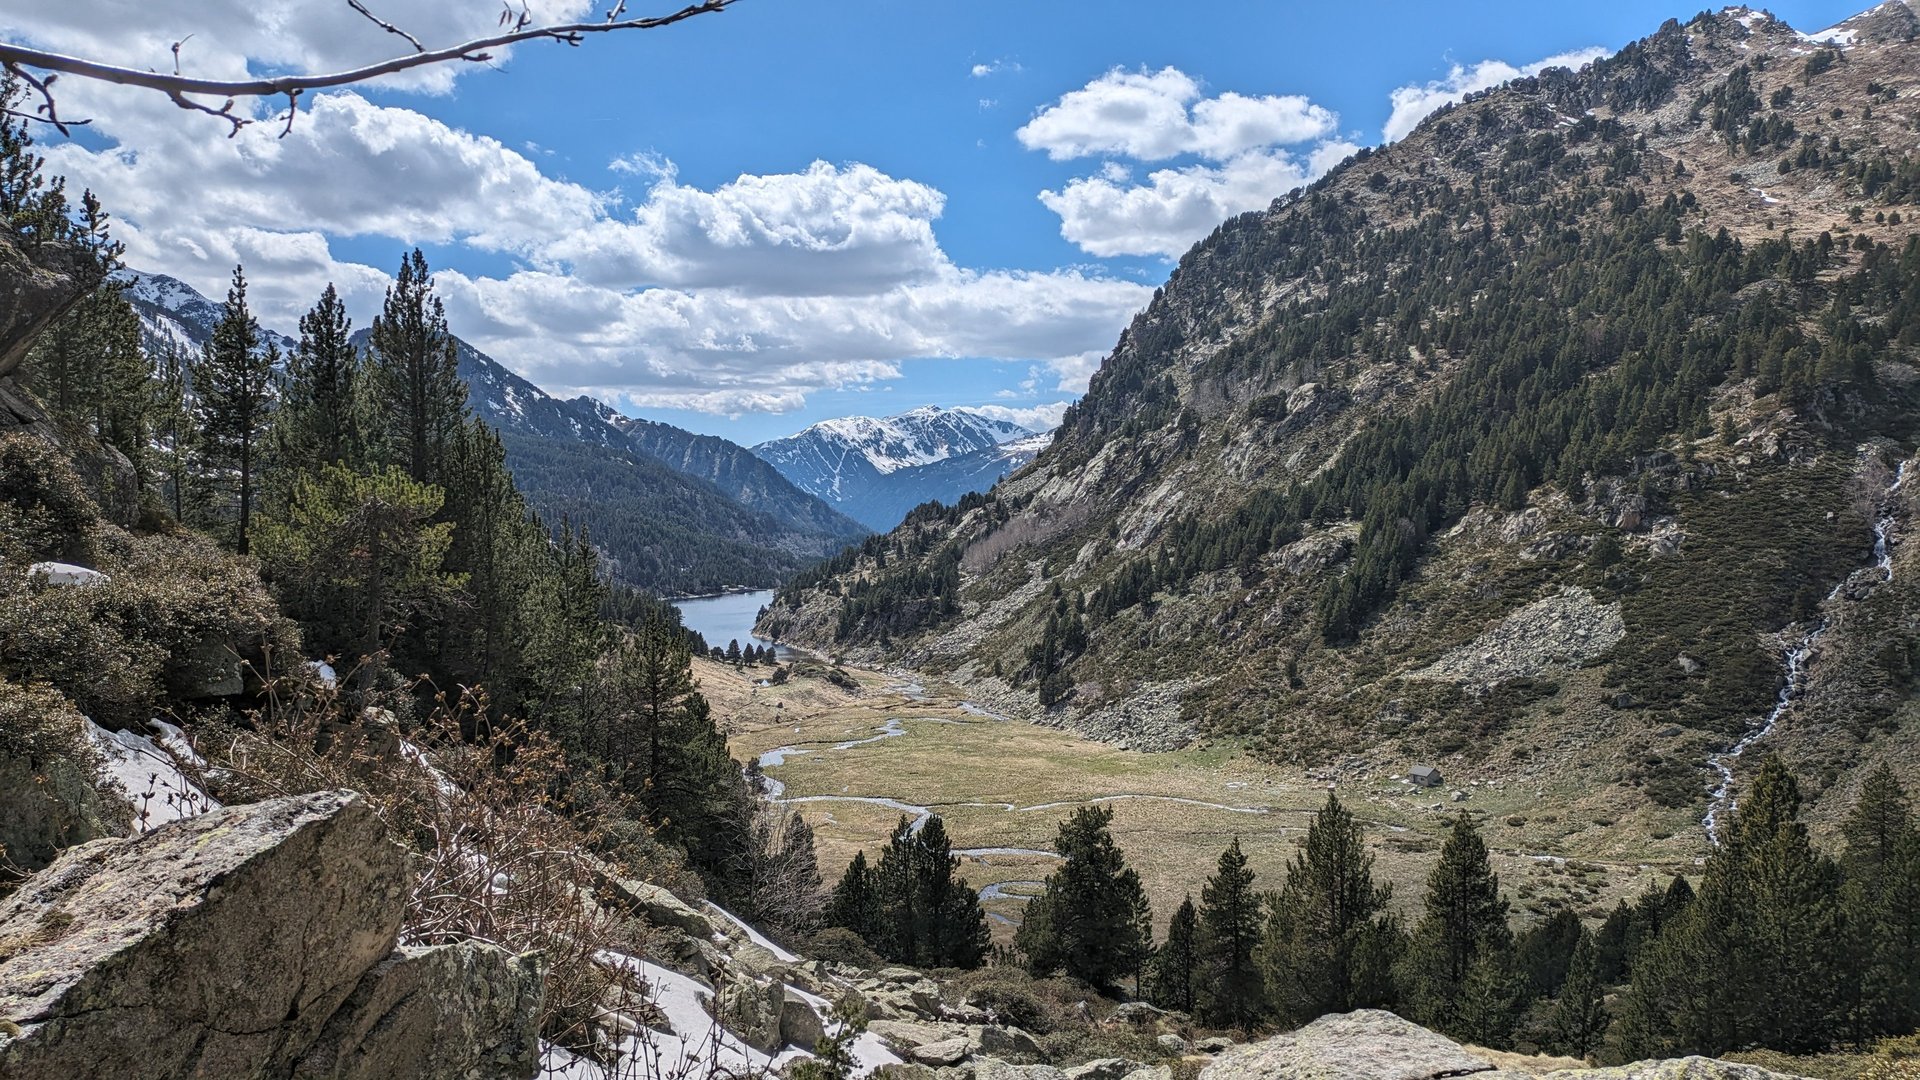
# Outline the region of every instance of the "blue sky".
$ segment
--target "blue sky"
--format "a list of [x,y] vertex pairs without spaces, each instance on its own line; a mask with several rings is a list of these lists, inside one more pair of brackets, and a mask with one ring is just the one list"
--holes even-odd
[[[1639,0],[1600,5],[1544,3],[1012,3],[935,0],[744,0],[731,10],[661,31],[520,47],[494,71],[479,66],[321,100],[284,143],[262,125],[230,141],[216,123],[129,90],[75,87],[68,111],[96,114],[98,133],[52,153],[56,166],[101,191],[120,219],[134,265],[174,273],[213,294],[235,260],[246,260],[267,320],[287,329],[326,280],[339,281],[360,321],[370,316],[404,245],[420,242],[442,276],[455,331],[554,392],[592,392],[631,412],[752,443],[833,415],[898,412],[922,404],[994,406],[1033,420],[1056,414],[1183,247],[1225,213],[1258,205],[1453,93],[1547,59],[1613,49],[1691,11]],[[53,10],[0,14],[0,36],[153,67],[189,31],[188,67],[207,74],[360,62],[388,49],[385,36],[327,0],[207,0],[186,16],[132,0],[73,0]],[[373,8],[434,44],[489,30],[498,4],[392,0]],[[1864,0],[1793,0],[1771,10],[1800,29],[1820,29],[1855,13]],[[535,10],[577,14],[587,0],[547,0]]]

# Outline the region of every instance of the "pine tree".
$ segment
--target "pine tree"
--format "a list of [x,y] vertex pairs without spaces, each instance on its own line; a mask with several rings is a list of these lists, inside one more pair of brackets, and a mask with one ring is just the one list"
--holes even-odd
[[1750,1045],[1765,1045],[1789,1052],[1812,1052],[1831,1044],[1843,1028],[1850,972],[1835,943],[1845,940],[1839,902],[1839,871],[1831,860],[1812,849],[1799,818],[1800,798],[1796,782],[1777,755],[1769,755],[1737,809],[1726,844],[1709,857],[1696,898],[1633,960],[1632,983],[1621,1003],[1615,1053],[1626,1058],[1720,1053]]
[[251,523],[262,452],[267,445],[274,400],[273,381],[279,353],[271,345],[262,349],[260,329],[247,304],[245,278],[241,268],[236,266],[222,315],[191,374],[196,416],[202,435],[201,450],[202,470],[219,488],[231,488],[230,511],[234,519],[236,551],[249,553]]
[[456,344],[448,329],[443,304],[432,291],[432,281],[423,255],[417,248],[403,259],[395,284],[388,289],[382,312],[371,326],[367,367],[374,438],[379,444],[384,461],[402,466],[416,481],[437,482],[450,446],[467,417],[467,391],[458,373]]
[[1046,891],[1030,903],[1015,943],[1026,956],[1029,970],[1040,976],[1060,971],[1098,988],[1111,988],[1122,975],[1136,973],[1150,942],[1141,940],[1141,915],[1150,911],[1137,873],[1128,867],[1109,830],[1113,812],[1107,807],[1084,806],[1059,826],[1054,848],[1064,861],[1048,878]]
[[1192,898],[1189,894],[1171,917],[1166,938],[1154,956],[1149,987],[1150,1001],[1160,1007],[1192,1014],[1196,1003],[1195,984],[1199,964],[1198,947],[1198,915]]
[[358,464],[362,459],[360,428],[360,361],[357,349],[350,342],[351,324],[334,286],[329,282],[315,306],[301,317],[299,347],[288,357],[277,434],[279,438],[277,447],[281,468],[304,470],[327,464]]
[[874,873],[881,904],[880,924],[873,947],[890,960],[922,967],[977,967],[986,954],[989,935],[977,892],[954,874],[960,860],[953,856],[941,817],[932,814],[917,830],[904,815],[896,827]]
[[1532,993],[1538,997],[1550,998],[1558,996],[1569,969],[1573,952],[1584,930],[1580,920],[1571,910],[1563,908],[1517,936],[1514,949],[1517,964],[1528,980]]
[[309,643],[325,654],[354,653],[374,660],[362,669],[368,686],[390,642],[423,617],[437,614],[458,590],[460,579],[441,570],[453,527],[436,519],[444,497],[438,489],[412,481],[396,468],[365,476],[335,464],[296,477],[284,509],[261,519],[256,544],[265,572],[289,613],[301,621]]
[[1512,948],[1506,901],[1500,895],[1498,878],[1490,866],[1483,838],[1464,811],[1456,818],[1434,870],[1429,874],[1423,917],[1416,927],[1405,965],[1405,985],[1409,988],[1417,1015],[1423,1024],[1450,1034],[1461,1030],[1460,998],[1474,967],[1487,954],[1505,954]]
[[1598,968],[1592,936],[1582,928],[1576,941],[1550,1022],[1551,1039],[1557,1051],[1584,1059],[1598,1048],[1610,1021],[1604,999],[1605,991],[1598,975]]
[[1236,837],[1220,857],[1216,872],[1203,886],[1200,910],[1199,979],[1195,992],[1197,1016],[1207,1022],[1247,1029],[1266,1012],[1265,982],[1255,956],[1262,933],[1263,913],[1260,899],[1253,889],[1255,875],[1250,869]]
[[1455,1036],[1461,1040],[1496,1049],[1510,1049],[1514,1028],[1529,999],[1527,979],[1516,965],[1511,949],[1485,948],[1475,957],[1456,1004]]
[[153,459],[159,486],[177,521],[186,522],[190,511],[197,513],[200,507],[192,466],[197,457],[197,435],[187,391],[188,383],[188,360],[177,345],[169,341],[155,358],[153,423],[154,439]]
[[1845,844],[1841,865],[1845,880],[1843,896],[1850,918],[1859,991],[1852,1008],[1854,1037],[1868,1039],[1908,1033],[1920,1022],[1920,831],[1916,831],[1910,802],[1890,768],[1883,763],[1868,775],[1842,828]]
[[825,924],[850,930],[872,945],[879,939],[882,923],[882,902],[875,873],[869,866],[864,852],[856,852],[830,897],[824,915]]
[[1363,831],[1350,811],[1332,793],[1310,824],[1303,850],[1293,858],[1280,893],[1273,900],[1260,956],[1272,1001],[1284,1022],[1303,1023],[1324,1014],[1375,1004],[1384,973],[1379,970],[1379,950],[1366,947],[1389,931],[1384,912],[1392,894],[1389,886],[1375,886],[1371,874],[1373,857],[1365,852]]

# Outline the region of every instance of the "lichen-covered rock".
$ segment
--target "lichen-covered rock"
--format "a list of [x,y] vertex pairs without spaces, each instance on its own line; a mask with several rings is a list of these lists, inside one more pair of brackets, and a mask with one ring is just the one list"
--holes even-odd
[[25,358],[37,336],[91,289],[85,267],[89,257],[78,248],[64,244],[46,244],[30,254],[9,235],[0,234],[0,377],[12,373]]
[[300,1058],[293,1080],[381,1080],[398,1077],[444,1080],[503,1080],[534,1075],[541,1064],[537,1016],[542,994],[543,966],[537,954],[515,956],[491,945],[467,944],[402,948],[374,967],[328,1023],[315,1048]]
[[0,1076],[248,1077],[286,1074],[372,967],[391,952],[405,902],[406,860],[368,806],[351,792],[330,792],[213,811],[128,840],[100,840],[69,851],[0,906],[0,1013],[14,1034],[0,1035]]
[[1200,1073],[1201,1080],[1424,1080],[1489,1072],[1494,1068],[1489,1062],[1471,1055],[1449,1039],[1385,1011],[1361,1010],[1350,1013],[1325,1016],[1295,1031],[1224,1051]]
[[[1623,1066],[1595,1069],[1573,1069],[1550,1072],[1541,1077],[1529,1077],[1525,1080],[1805,1080],[1801,1077],[1776,1072],[1755,1066],[1696,1056],[1675,1059],[1645,1061]],[[1490,1074],[1485,1080],[1520,1080],[1520,1074]]]
[[721,1025],[754,1049],[770,1053],[781,1047],[781,1024],[785,987],[776,981],[737,980],[724,985],[714,1000],[714,1015]]
[[783,992],[779,1026],[781,1043],[810,1051],[825,1034],[825,1023],[819,1011],[810,1000],[788,987]]

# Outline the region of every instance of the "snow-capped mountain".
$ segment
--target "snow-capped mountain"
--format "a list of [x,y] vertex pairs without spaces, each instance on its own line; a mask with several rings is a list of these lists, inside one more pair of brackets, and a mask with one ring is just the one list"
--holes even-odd
[[[140,317],[145,344],[150,354],[174,345],[190,355],[196,355],[210,338],[223,312],[223,303],[207,297],[182,281],[167,275],[122,268],[114,276],[126,285],[124,295]],[[295,341],[281,333],[262,327],[264,341],[275,345],[284,353],[295,347]]]
[[1030,461],[1049,437],[1022,426],[972,411],[928,406],[890,417],[845,417],[819,422],[792,436],[759,444],[751,449],[800,489],[815,495],[872,529],[885,530],[897,525],[909,509],[932,498],[951,503],[970,491],[985,491],[1004,474]]

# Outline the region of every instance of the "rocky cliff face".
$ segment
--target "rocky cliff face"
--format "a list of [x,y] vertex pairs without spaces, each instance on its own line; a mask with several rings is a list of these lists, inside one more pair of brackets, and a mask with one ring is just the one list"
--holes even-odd
[[377,1077],[514,1078],[533,1076],[539,1051],[534,1019],[541,993],[540,963],[481,945],[395,948],[410,877],[406,857],[363,801],[341,791],[211,811],[129,840],[103,839],[72,849],[0,906],[0,1078],[71,1076],[369,1078]]
[[[1145,747],[1226,736],[1272,756],[1365,773],[1440,757],[1541,784],[1566,780],[1644,808],[1647,831],[1672,834],[1700,815],[1713,777],[1705,762],[1763,721],[1784,678],[1787,648],[1854,598],[1827,592],[1873,562],[1873,522],[1890,513],[1896,564],[1914,490],[1890,486],[1919,418],[1920,170],[1909,123],[1920,96],[1920,18],[1896,2],[1819,35],[1742,8],[1674,23],[1581,72],[1549,71],[1443,110],[1400,143],[1355,157],[1313,187],[1225,224],[1186,255],[1153,304],[1128,328],[1052,446],[988,498],[906,522],[883,545],[780,597],[760,632],[873,663],[903,664],[948,675],[997,708]],[[1907,659],[1838,658],[1842,638],[1827,636],[1811,676],[1859,688],[1833,697],[1871,704],[1858,736],[1904,729]],[[1861,760],[1837,715],[1804,744],[1803,769],[1842,777]],[[1879,602],[1904,611],[1919,597],[1897,573]],[[1911,737],[1892,735],[1866,756],[1920,757]]]

